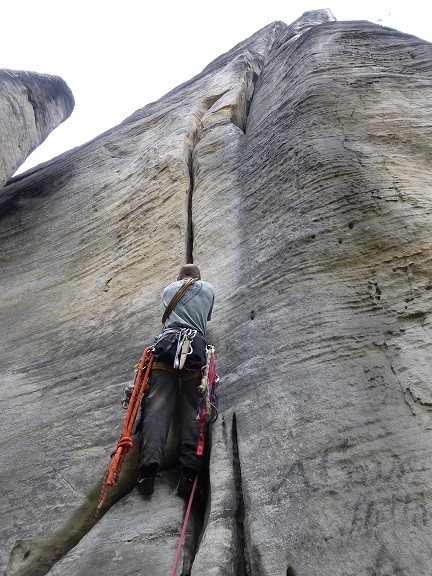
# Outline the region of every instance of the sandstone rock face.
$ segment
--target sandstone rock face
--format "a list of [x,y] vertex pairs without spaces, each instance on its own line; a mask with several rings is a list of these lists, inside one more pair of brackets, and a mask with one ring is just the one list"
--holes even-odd
[[74,107],[74,99],[71,91],[65,82],[59,77],[28,72],[5,70],[0,70],[0,139],[2,147],[2,152],[0,156],[0,186],[3,186],[34,149],[46,139],[50,132],[70,116]]
[[179,536],[184,508],[174,493],[178,473],[172,441],[153,499],[145,501],[135,491],[136,452],[128,454],[119,484],[109,492],[105,515],[94,518],[102,478],[122,425],[121,394],[143,349],[160,330],[160,293],[185,261],[193,259],[218,292],[208,338],[216,347],[220,389],[220,414],[212,428],[207,506],[194,508],[184,549],[183,574],[277,576],[389,575],[429,576],[431,560],[431,407],[430,360],[432,353],[430,313],[432,206],[431,182],[432,44],[367,22],[336,22],[329,11],[315,11],[289,26],[280,22],[269,25],[210,64],[203,72],[97,139],[11,182],[0,194],[1,298],[2,511],[1,561],[8,576],[169,574]]

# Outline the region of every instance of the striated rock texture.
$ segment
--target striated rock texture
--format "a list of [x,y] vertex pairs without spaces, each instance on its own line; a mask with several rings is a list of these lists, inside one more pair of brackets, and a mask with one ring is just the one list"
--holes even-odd
[[144,348],[160,330],[160,294],[183,262],[193,259],[216,288],[217,298],[208,338],[216,347],[220,389],[220,415],[212,427],[207,508],[195,506],[184,549],[183,574],[249,576],[431,576],[432,435],[431,332],[432,261],[432,45],[414,37],[366,22],[336,22],[328,10],[307,13],[291,26],[275,21],[223,55],[196,76],[96,139],[9,182],[0,195],[1,311],[0,351],[2,424],[1,562],[7,576],[167,574],[172,566],[184,509],[175,492],[177,473],[174,433],[154,496],[147,502],[134,490],[136,453],[128,454],[119,484],[109,492],[105,515],[94,517],[101,482],[122,425],[121,395]]
[[71,91],[65,82],[59,77],[31,72],[15,71],[2,69],[0,73],[0,139],[2,151],[0,158],[0,186],[3,186],[36,147],[43,142],[50,133],[71,115],[74,107],[74,99]]

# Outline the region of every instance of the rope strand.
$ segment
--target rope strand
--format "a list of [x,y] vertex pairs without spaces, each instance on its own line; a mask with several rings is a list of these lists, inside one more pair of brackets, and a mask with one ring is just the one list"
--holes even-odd
[[188,523],[191,508],[197,485],[198,479],[198,475],[196,475],[194,481],[186,510],[182,528],[179,542],[175,556],[173,566],[170,573],[170,576],[175,576],[177,569],[181,553],[183,543]]
[[98,516],[103,506],[109,486],[114,486],[118,481],[120,472],[125,456],[133,448],[132,432],[142,397],[148,386],[148,382],[154,359],[152,347],[145,347],[138,366],[133,389],[124,419],[122,431],[115,450],[111,453],[111,460],[104,478],[96,511],[96,516]]

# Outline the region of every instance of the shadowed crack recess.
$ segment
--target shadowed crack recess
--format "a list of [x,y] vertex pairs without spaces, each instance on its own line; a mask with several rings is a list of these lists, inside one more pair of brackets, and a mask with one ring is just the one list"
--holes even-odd
[[412,404],[414,404],[419,407],[427,411],[431,411],[432,409],[432,403],[426,400],[421,399],[418,395],[416,395],[409,387],[405,387],[405,399],[412,409]]
[[31,105],[33,109],[34,116],[35,122],[35,126],[39,125],[38,124],[38,120],[37,113],[38,108],[37,104],[33,95],[33,93],[30,87],[27,87],[27,94],[29,102]]
[[232,444],[234,480],[235,492],[237,496],[237,504],[235,514],[236,528],[237,532],[235,538],[237,555],[235,559],[235,576],[250,576],[250,572],[245,552],[244,516],[245,509],[242,486],[242,478],[238,442],[236,414],[234,412],[232,423]]
[[[183,562],[181,576],[190,576],[194,560],[199,548],[203,536],[207,521],[206,512],[209,506],[209,496],[208,487],[209,483],[208,466],[201,475],[200,482],[202,489],[198,490],[192,503],[190,516],[183,546]],[[184,512],[186,512],[187,503],[185,500]],[[211,450],[210,441],[209,437],[209,450]],[[178,533],[178,538],[180,538],[180,529]],[[184,523],[184,514],[182,521]]]
[[[232,423],[232,431],[231,435],[232,443],[232,461],[235,493],[237,497],[234,515],[236,530],[233,547],[236,551],[236,555],[234,558],[234,576],[251,576],[251,572],[245,550],[245,542],[244,523],[245,507],[243,495],[241,467],[240,463],[238,441],[236,416],[234,412]],[[193,562],[199,548],[206,526],[208,519],[208,509],[210,505],[208,491],[204,496],[204,504],[201,506],[194,504],[191,511],[191,520],[193,527],[185,541],[182,576],[189,576],[193,567]],[[294,572],[287,572],[287,576],[296,576]],[[211,441],[209,436],[209,445],[211,451]],[[259,576],[256,572],[253,576]]]
[[189,180],[190,184],[187,192],[188,196],[187,209],[187,225],[186,252],[186,263],[193,263],[193,254],[194,232],[192,210],[192,200],[194,184],[193,165],[192,157],[194,152],[191,149],[188,162],[189,176]]

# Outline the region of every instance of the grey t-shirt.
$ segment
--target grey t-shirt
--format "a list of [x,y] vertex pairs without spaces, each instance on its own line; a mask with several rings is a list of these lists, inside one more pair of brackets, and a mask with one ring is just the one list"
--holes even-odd
[[[167,319],[163,328],[182,327],[190,328],[198,330],[204,337],[206,333],[206,323],[211,317],[214,302],[215,290],[211,284],[201,280],[196,280],[187,290]],[[163,295],[163,310],[165,310],[171,299],[185,281],[185,279],[170,283],[164,290]]]

